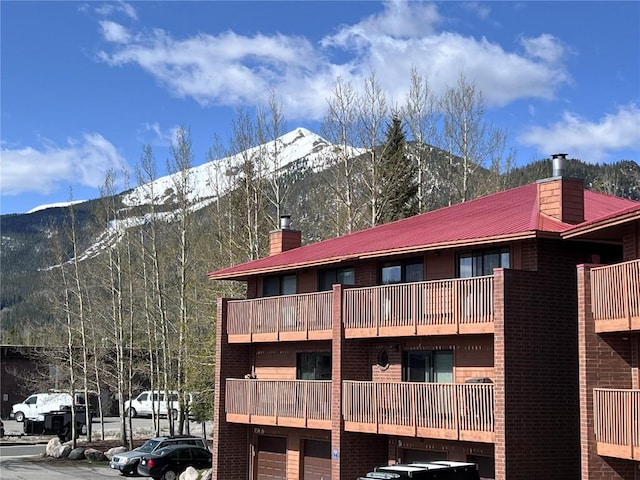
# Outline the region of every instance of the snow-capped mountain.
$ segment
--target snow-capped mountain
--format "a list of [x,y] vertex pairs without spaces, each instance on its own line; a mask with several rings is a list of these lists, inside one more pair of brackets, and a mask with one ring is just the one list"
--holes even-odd
[[[313,164],[324,164],[327,156],[333,147],[330,143],[318,135],[304,128],[296,128],[275,140],[222,159],[211,161],[193,168],[189,172],[190,192],[189,201],[192,205],[207,199],[214,199],[218,196],[226,193],[233,187],[233,178],[228,173],[239,167],[246,158],[253,159],[264,174],[269,174],[299,160],[305,159]],[[123,204],[129,207],[145,205],[153,202],[157,205],[162,205],[171,201],[175,194],[175,185],[178,173],[162,177],[140,186],[123,196]],[[204,202],[201,207],[206,206],[210,202]]]
[[[189,185],[188,201],[190,211],[196,211],[209,205],[219,197],[229,192],[234,186],[233,172],[237,170],[247,158],[253,160],[262,175],[271,175],[298,161],[305,160],[309,166],[322,169],[335,147],[322,137],[304,128],[297,128],[272,141],[246,150],[235,155],[212,161],[190,169],[187,173]],[[176,198],[176,186],[181,172],[161,177],[137,187],[121,196],[121,200],[125,208],[116,219],[111,220],[108,225],[92,243],[89,247],[79,254],[79,261],[94,257],[116,244],[122,239],[127,229],[142,225],[150,221],[149,215],[131,215],[127,210],[153,203],[157,206],[170,206]],[[175,213],[169,208],[155,214],[157,220],[171,221],[175,219]],[[350,154],[360,153],[357,149],[351,149]]]

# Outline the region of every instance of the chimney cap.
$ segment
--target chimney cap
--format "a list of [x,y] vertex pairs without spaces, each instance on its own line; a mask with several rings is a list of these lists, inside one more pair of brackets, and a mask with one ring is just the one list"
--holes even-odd
[[280,217],[280,229],[283,230],[289,230],[291,225],[291,215],[287,214],[281,214]]
[[565,164],[567,157],[567,153],[556,153],[551,155],[552,163],[552,177],[560,177],[564,176],[565,172]]

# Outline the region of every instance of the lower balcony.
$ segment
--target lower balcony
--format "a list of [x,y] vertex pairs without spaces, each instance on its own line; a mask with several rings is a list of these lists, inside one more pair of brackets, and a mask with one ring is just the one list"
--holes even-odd
[[594,401],[594,428],[597,445],[597,451],[599,455],[640,461],[640,390],[620,389],[594,389],[593,395]]
[[343,411],[345,430],[360,432],[428,438],[474,441],[489,443],[495,442],[494,419],[494,384],[471,384],[362,382],[346,380],[343,384]]
[[272,380],[244,379],[226,379],[226,419],[230,422],[251,424],[270,425],[331,430],[331,381],[301,380]]
[[635,330],[640,330],[640,259],[613,265],[593,268],[591,272],[591,290],[592,312],[595,324],[595,331],[599,333]]

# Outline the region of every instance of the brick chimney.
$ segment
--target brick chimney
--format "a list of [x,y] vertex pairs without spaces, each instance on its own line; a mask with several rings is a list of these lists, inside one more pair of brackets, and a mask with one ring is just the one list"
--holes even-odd
[[584,221],[584,180],[564,177],[565,165],[567,154],[552,154],[553,176],[550,178],[537,181],[538,190],[537,188],[539,211],[564,223],[577,224]]
[[284,214],[280,218],[280,229],[269,232],[269,256],[281,253],[288,250],[302,246],[301,245],[301,231],[290,229],[290,215]]

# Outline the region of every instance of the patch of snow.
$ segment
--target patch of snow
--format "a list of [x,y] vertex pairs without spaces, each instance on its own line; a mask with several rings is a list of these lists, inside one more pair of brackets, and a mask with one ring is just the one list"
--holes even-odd
[[48,204],[44,204],[33,208],[24,213],[28,214],[35,213],[35,212],[51,208],[60,208],[69,206],[85,202],[87,200],[77,200],[75,201],[59,202]]

